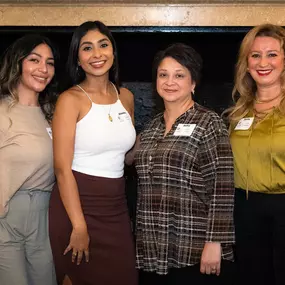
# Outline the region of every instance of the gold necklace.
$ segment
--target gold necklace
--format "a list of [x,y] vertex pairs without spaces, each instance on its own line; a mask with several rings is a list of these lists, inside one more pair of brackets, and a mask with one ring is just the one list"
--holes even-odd
[[278,95],[273,98],[272,98],[268,100],[264,100],[264,102],[262,99],[262,101],[257,98],[257,95],[255,99],[256,104],[261,104],[268,103],[275,100],[276,99],[281,96],[280,92]]
[[270,113],[275,109],[275,106],[273,106],[271,107],[261,111],[260,109],[260,111],[255,108],[253,108],[254,120],[254,125],[255,125],[259,122],[261,121]]
[[[110,122],[113,122],[113,119],[110,113],[111,111],[112,105],[114,104],[110,104],[110,106],[108,114],[108,118]],[[114,86],[112,82],[110,83]]]
[[[111,111],[112,105],[114,104],[110,104],[108,115],[108,118],[110,122],[113,122],[113,119],[110,113]],[[78,84],[77,87],[79,87],[87,96],[92,103],[93,103],[92,99],[91,98],[85,90]],[[115,87],[113,83],[111,81],[111,84]],[[104,108],[105,110],[105,107],[106,106],[102,105]]]
[[112,104],[110,104],[110,106],[108,114],[108,118],[110,122],[113,122],[113,119],[110,113],[112,106]]

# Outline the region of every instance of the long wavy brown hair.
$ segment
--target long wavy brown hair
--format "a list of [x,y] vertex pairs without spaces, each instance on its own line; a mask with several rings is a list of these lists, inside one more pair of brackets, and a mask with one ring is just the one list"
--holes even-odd
[[52,118],[58,94],[57,87],[56,72],[59,59],[59,55],[57,50],[54,46],[49,39],[43,36],[35,34],[30,34],[22,37],[17,40],[9,47],[7,49],[2,56],[1,60],[0,73],[0,104],[3,99],[8,98],[10,99],[9,107],[11,108],[19,101],[19,97],[17,93],[17,87],[19,82],[22,75],[22,65],[23,61],[32,51],[36,47],[41,44],[46,44],[51,48],[55,61],[55,74],[51,81],[45,89],[40,93],[39,100],[39,104],[45,116],[46,120],[50,123]]
[[[247,71],[248,63],[248,57],[251,48],[256,37],[270,37],[279,40],[282,49],[285,56],[285,48],[284,44],[285,40],[285,29],[279,26],[271,24],[264,24],[255,27],[250,30],[246,35],[243,40],[240,47],[238,59],[235,70],[235,82],[232,94],[233,100],[235,104],[234,106],[226,110],[225,112],[228,116],[230,122],[236,122],[242,118],[252,109],[254,101],[257,88],[255,81]],[[279,106],[279,109],[282,114],[285,115],[285,102],[284,98],[285,92],[285,72],[284,68],[281,77],[281,93],[282,99]]]

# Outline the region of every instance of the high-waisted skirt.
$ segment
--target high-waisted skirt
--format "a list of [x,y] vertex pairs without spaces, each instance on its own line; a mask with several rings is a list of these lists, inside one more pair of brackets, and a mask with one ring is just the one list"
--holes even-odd
[[69,243],[72,227],[71,223],[61,200],[57,183],[53,189],[50,201],[49,220],[49,225],[50,239],[55,266],[58,284],[62,285],[62,281],[66,274],[71,280],[73,285],[137,285],[137,272],[135,268],[135,255],[134,246],[127,206],[125,194],[125,182],[124,178],[106,178],[93,176],[73,171],[74,176],[77,182],[81,204],[87,226],[90,239],[89,250],[90,254],[89,262],[86,264],[84,257],[80,265],[71,262],[71,257],[72,251],[63,256],[64,251]]

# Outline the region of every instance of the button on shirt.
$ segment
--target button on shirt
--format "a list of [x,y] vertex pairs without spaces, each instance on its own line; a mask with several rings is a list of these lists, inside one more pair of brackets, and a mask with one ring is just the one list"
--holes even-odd
[[231,261],[233,257],[232,245],[234,241],[233,215],[234,193],[233,160],[226,127],[217,114],[195,103],[192,107],[178,118],[169,133],[164,137],[165,127],[163,114],[157,115],[148,125],[141,135],[140,147],[136,153],[135,162],[139,180],[138,185],[138,195],[136,241],[137,267],[146,271],[151,271],[161,274],[167,274],[169,268],[176,268],[193,265],[199,263],[205,242],[220,242],[222,246],[222,257]]

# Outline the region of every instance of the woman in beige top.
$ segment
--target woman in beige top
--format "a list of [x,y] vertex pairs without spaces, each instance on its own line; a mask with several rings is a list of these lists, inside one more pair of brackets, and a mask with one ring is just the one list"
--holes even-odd
[[56,99],[55,63],[56,53],[48,38],[36,35],[27,35],[16,41],[4,54],[0,71],[0,285],[51,285],[56,284],[48,235],[47,222],[50,192],[54,183],[51,130],[49,123],[51,119]]

